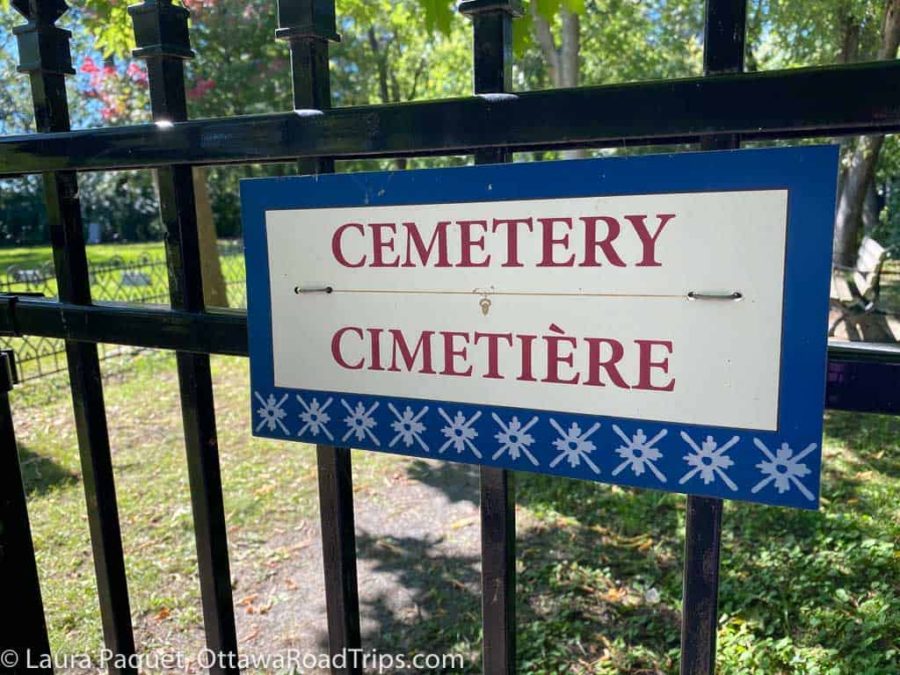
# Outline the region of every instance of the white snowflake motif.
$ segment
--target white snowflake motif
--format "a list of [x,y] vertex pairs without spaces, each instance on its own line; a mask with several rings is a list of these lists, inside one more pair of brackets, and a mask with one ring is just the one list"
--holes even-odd
[[482,459],[482,454],[472,442],[479,434],[473,427],[474,422],[480,418],[481,412],[477,412],[467,419],[459,410],[452,420],[442,408],[438,408],[438,412],[445,420],[448,426],[443,427],[441,431],[448,440],[437,451],[442,454],[451,444],[458,453],[462,453],[467,447],[477,458]]
[[735,462],[725,453],[740,440],[738,436],[734,436],[726,443],[719,447],[713,437],[708,435],[699,448],[695,442],[687,433],[682,431],[680,436],[694,450],[693,454],[685,455],[684,460],[694,468],[686,473],[680,480],[678,484],[684,484],[699,473],[704,483],[708,485],[718,477],[733,491],[738,491],[738,486],[726,475],[725,470],[733,466]]
[[655,447],[656,443],[668,433],[666,429],[662,430],[649,441],[641,428],[630,439],[617,425],[613,425],[613,430],[623,441],[624,445],[617,448],[616,452],[624,461],[613,470],[612,475],[615,476],[622,472],[626,467],[630,467],[636,476],[641,476],[646,469],[650,470],[662,484],[666,482],[666,478],[654,463],[662,458],[662,453]]
[[528,449],[535,441],[534,437],[527,431],[538,422],[538,417],[533,417],[524,427],[515,415],[506,425],[496,413],[492,413],[493,418],[501,430],[495,434],[495,439],[500,443],[500,447],[491,458],[495,460],[508,451],[511,459],[518,460],[523,453],[534,466],[539,466],[539,462]]
[[313,398],[309,405],[301,396],[297,395],[297,400],[304,409],[299,415],[300,420],[305,424],[299,431],[297,435],[302,436],[308,431],[317,437],[321,431],[329,440],[333,440],[333,437],[326,425],[331,421],[331,417],[326,411],[333,401],[331,397],[322,405],[320,405],[317,398]]
[[285,434],[289,434],[289,430],[284,424],[282,420],[287,416],[287,412],[282,408],[289,395],[285,394],[280,400],[276,400],[274,394],[270,394],[265,400],[258,391],[253,393],[262,406],[255,411],[259,414],[261,419],[256,428],[257,433],[265,426],[270,431],[275,431],[278,426]]
[[754,438],[754,444],[769,459],[756,465],[766,477],[752,488],[751,492],[755,494],[774,480],[777,489],[780,494],[788,491],[793,483],[808,500],[814,501],[815,497],[802,483],[799,479],[810,474],[811,470],[806,465],[800,461],[818,447],[815,443],[808,445],[805,449],[795,456],[793,451],[787,443],[782,443],[774,455],[758,438]]
[[599,474],[600,470],[588,455],[596,449],[595,443],[587,439],[601,427],[600,423],[596,423],[587,431],[583,433],[579,425],[573,422],[567,431],[563,430],[552,417],[550,423],[556,430],[561,438],[553,441],[553,445],[561,452],[550,464],[550,468],[554,468],[565,458],[572,468],[579,466],[582,460],[586,463],[595,474]]
[[367,410],[362,402],[358,402],[353,409],[343,398],[341,402],[349,414],[344,420],[349,429],[342,439],[345,443],[351,436],[355,436],[357,441],[363,441],[366,436],[377,446],[380,446],[380,441],[371,430],[378,424],[372,416],[372,414],[379,406],[378,402],[373,403],[371,407]]
[[389,447],[393,447],[398,441],[402,441],[405,446],[409,449],[415,441],[426,452],[430,452],[429,448],[420,436],[427,428],[420,420],[429,410],[428,406],[423,407],[416,415],[408,405],[401,415],[392,403],[388,403],[388,407],[397,419],[391,423],[391,428],[397,433],[389,444]]

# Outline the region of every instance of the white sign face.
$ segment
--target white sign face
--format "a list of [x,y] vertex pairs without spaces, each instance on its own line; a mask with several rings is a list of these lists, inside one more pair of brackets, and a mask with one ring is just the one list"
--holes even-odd
[[265,216],[271,302],[272,355],[275,387],[446,401],[773,432],[778,426],[788,195],[786,188],[749,190],[480,202],[269,210]]
[[242,182],[254,434],[259,436],[479,464],[485,466],[813,509],[818,501],[825,380],[827,314],[837,150],[832,147],[803,147],[257,180]]

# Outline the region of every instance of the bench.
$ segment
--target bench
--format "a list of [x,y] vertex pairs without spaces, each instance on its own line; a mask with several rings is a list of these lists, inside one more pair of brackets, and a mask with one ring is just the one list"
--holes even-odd
[[864,237],[858,250],[856,263],[854,267],[835,265],[832,270],[830,299],[832,308],[836,309],[841,313],[829,329],[828,335],[833,336],[838,326],[852,316],[869,313],[875,311],[879,300],[881,275],[886,261],[889,257],[889,250],[870,237]]

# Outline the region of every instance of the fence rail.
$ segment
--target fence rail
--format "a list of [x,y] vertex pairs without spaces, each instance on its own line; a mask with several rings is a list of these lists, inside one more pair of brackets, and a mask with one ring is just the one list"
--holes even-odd
[[[89,277],[92,296],[96,301],[156,305],[168,307],[169,298],[167,263],[163,255],[146,255],[128,260],[118,256],[102,263],[89,265]],[[37,335],[24,335],[20,337],[0,336],[0,350],[14,350],[19,381],[28,382],[66,370],[65,343],[61,339]],[[10,265],[0,276],[0,294],[19,296],[26,294],[36,294],[49,299],[57,297],[58,291],[53,262],[49,261],[35,265]],[[227,290],[228,306],[232,308],[246,308],[245,270],[241,243],[230,241],[219,243],[219,259]],[[98,349],[100,360],[131,355],[140,352],[144,348],[126,345],[99,343]]]

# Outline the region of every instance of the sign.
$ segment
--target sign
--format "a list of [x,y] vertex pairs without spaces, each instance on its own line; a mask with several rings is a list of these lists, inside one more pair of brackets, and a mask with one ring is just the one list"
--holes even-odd
[[359,174],[249,180],[241,185],[247,265],[254,434],[261,436],[382,451],[688,493],[805,508],[818,507],[828,303],[837,152],[833,147],[804,147]]

